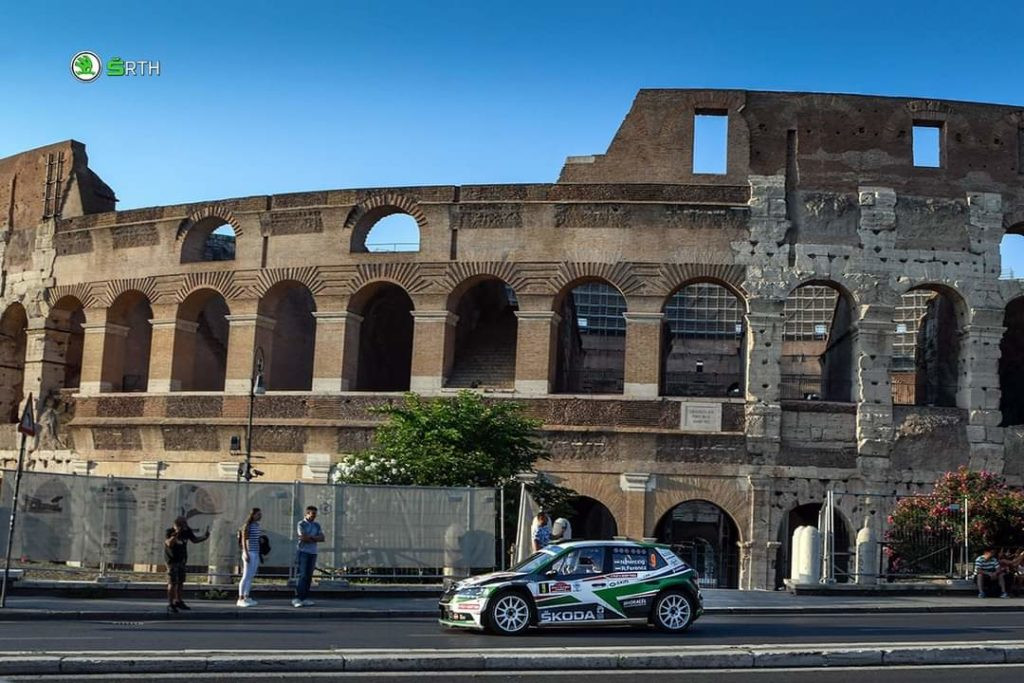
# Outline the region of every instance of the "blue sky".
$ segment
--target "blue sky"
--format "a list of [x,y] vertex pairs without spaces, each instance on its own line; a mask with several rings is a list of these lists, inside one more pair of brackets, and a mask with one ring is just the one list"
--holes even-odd
[[[129,3],[110,5],[53,2],[7,4],[0,27],[0,60],[6,72],[0,90],[0,157],[70,137],[87,143],[91,166],[116,190],[122,209],[236,196],[328,188],[431,184],[551,182],[567,156],[603,152],[640,87],[707,87],[850,92],[973,100],[1024,105],[1020,40],[1024,3],[1006,1],[977,7],[951,2],[817,2],[793,3],[589,2],[585,3],[223,2]],[[85,48],[107,58],[160,60],[159,78],[101,78],[87,86],[72,79],[67,66],[72,54]],[[1013,269],[1024,274],[1024,248]]]

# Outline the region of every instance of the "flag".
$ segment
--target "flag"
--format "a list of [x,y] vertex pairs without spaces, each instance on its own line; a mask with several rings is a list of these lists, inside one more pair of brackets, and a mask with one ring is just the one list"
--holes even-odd
[[33,402],[32,395],[30,394],[25,406],[18,429],[19,432],[27,436],[34,436],[36,432],[36,427],[32,406]]

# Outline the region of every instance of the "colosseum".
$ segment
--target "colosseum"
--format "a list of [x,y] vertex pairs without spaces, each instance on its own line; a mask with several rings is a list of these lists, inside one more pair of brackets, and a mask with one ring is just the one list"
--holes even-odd
[[[577,534],[645,536],[710,548],[717,585],[770,589],[785,572],[785,542],[794,526],[816,518],[827,490],[837,491],[842,546],[865,524],[876,524],[895,497],[926,490],[938,474],[961,465],[998,472],[1020,485],[1024,469],[1024,286],[1001,276],[1001,242],[1024,231],[1024,108],[937,100],[825,94],[641,89],[606,153],[567,158],[556,183],[325,190],[116,211],[114,191],[89,167],[84,144],[69,140],[0,160],[1,308],[0,456],[9,470],[17,457],[16,421],[31,393],[42,430],[31,447],[29,469],[80,474],[235,480],[244,440],[255,368],[266,393],[255,397],[252,449],[267,479],[324,481],[337,455],[367,447],[377,419],[367,408],[410,391],[439,397],[469,388],[495,401],[516,400],[542,422],[550,475],[579,492]],[[416,245],[388,249],[373,243],[373,228],[396,213],[410,216],[420,234]],[[708,120],[722,129],[722,162],[712,173],[698,165],[696,128]]]

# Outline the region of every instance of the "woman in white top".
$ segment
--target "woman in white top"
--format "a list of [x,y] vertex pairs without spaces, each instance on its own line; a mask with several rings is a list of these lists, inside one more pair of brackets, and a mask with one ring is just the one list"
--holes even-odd
[[259,522],[262,517],[260,508],[253,508],[249,514],[241,530],[241,546],[243,565],[243,573],[239,585],[237,607],[249,607],[258,604],[249,597],[253,581],[260,562],[260,539],[263,534]]

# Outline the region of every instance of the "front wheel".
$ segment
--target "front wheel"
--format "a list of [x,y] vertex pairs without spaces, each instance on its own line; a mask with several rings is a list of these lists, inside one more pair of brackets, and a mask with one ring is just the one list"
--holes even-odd
[[485,625],[490,632],[500,635],[517,635],[526,631],[530,624],[531,609],[528,600],[516,592],[503,592],[493,597],[490,601],[485,616]]
[[692,601],[684,592],[672,590],[661,594],[656,600],[652,609],[651,621],[657,629],[665,632],[680,633],[688,629],[694,620],[695,609]]

